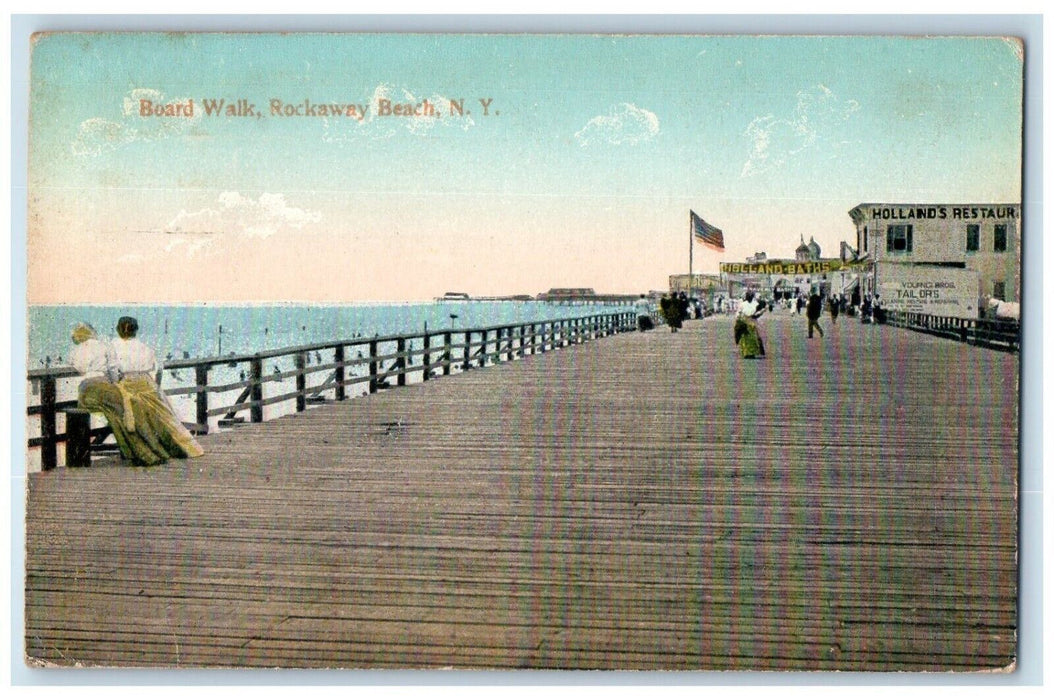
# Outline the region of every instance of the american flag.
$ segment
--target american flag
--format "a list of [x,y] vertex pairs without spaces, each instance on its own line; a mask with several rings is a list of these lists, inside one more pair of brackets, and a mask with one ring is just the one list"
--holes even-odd
[[691,223],[695,239],[713,249],[720,251],[724,250],[723,234],[721,230],[707,223],[694,212],[690,210]]

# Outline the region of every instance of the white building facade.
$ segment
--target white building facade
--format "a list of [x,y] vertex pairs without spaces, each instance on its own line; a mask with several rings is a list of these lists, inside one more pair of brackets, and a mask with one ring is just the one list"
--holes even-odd
[[[863,294],[873,294],[882,289],[884,277],[899,290],[916,289],[925,296],[933,293],[924,290],[948,290],[962,298],[973,296],[977,303],[970,306],[981,310],[989,298],[1020,302],[1020,270],[1021,208],[1019,203],[959,204],[917,204],[863,203],[850,210],[849,214],[856,228],[857,257],[874,261],[873,274],[860,279]],[[895,300],[883,296],[883,305],[895,308]],[[951,315],[967,316],[964,312]]]

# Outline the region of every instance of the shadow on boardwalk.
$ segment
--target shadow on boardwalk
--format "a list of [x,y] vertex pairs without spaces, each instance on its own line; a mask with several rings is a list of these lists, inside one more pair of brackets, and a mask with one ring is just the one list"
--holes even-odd
[[743,362],[734,352],[730,317],[690,323],[682,333],[628,334],[204,437],[205,458],[136,470],[112,462],[30,475],[27,514],[26,648],[34,662],[63,665],[696,669],[976,670],[1005,667],[1015,661],[1018,356],[843,318],[823,339],[805,340],[805,318],[776,314],[762,319],[768,359]]

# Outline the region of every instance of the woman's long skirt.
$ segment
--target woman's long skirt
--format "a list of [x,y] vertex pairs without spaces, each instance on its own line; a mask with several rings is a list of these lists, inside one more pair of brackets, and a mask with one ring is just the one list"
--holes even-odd
[[663,318],[671,329],[680,329],[682,326],[682,322],[683,318],[680,310],[675,303],[671,303],[668,307],[660,310]]
[[754,320],[749,318],[740,317],[735,321],[734,332],[734,337],[743,358],[753,358],[765,355],[763,343]]
[[168,458],[200,457],[204,452],[190,433],[173,413],[152,379],[144,376],[126,378],[115,384],[102,380],[88,380],[82,383],[79,394],[80,407],[93,412],[102,413],[111,427],[122,456],[136,466],[149,466],[164,463]]

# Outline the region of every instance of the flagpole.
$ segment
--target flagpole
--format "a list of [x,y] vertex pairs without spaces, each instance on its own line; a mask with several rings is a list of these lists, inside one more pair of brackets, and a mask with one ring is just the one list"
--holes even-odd
[[689,222],[689,273],[687,286],[689,298],[691,295],[691,289],[693,269],[694,235],[692,221],[692,214],[690,209]]

